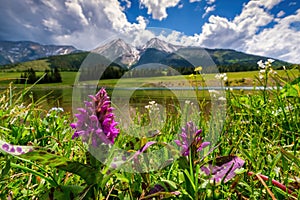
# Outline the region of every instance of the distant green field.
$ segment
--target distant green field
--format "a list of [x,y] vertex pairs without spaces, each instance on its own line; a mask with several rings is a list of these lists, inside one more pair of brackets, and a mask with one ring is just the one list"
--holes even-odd
[[17,64],[12,68],[2,69],[2,71],[12,72],[13,71],[18,71],[16,72],[24,71],[31,68],[36,71],[45,71],[46,69],[50,70],[50,64],[47,59],[43,59],[41,60],[37,60],[24,62]]
[[[188,86],[185,84],[196,84],[196,82],[201,80],[202,78],[198,75],[194,77],[190,77],[188,74],[183,76],[164,76],[160,77],[140,78],[131,78],[115,79],[111,79],[101,80],[99,83],[100,86],[112,87],[118,84],[124,87],[134,87],[144,85],[145,87],[158,86],[169,86],[167,87],[176,86]],[[251,71],[247,72],[231,72],[227,73],[229,84],[232,86],[251,86],[258,75],[258,71]],[[78,72],[61,72],[63,82],[61,83],[38,84],[36,87],[71,87],[74,83],[77,73]],[[20,77],[21,72],[0,72],[0,86],[5,87],[11,82]],[[292,79],[299,77],[299,70],[294,69],[294,70],[285,71],[283,70],[277,70],[278,75],[286,79],[289,77]],[[215,74],[207,74],[202,76],[207,84],[211,81],[215,81]],[[38,77],[43,74],[43,72],[37,72]]]
[[[74,83],[74,81],[76,77],[77,72],[60,72],[62,77],[63,82],[61,83],[53,83],[43,84],[39,84],[35,87],[71,87]],[[21,72],[0,72],[0,86],[4,86],[9,84],[9,83],[14,81],[18,78],[20,78]],[[39,76],[43,75],[43,72],[36,72],[36,75]],[[20,85],[18,84],[17,84],[15,85]]]

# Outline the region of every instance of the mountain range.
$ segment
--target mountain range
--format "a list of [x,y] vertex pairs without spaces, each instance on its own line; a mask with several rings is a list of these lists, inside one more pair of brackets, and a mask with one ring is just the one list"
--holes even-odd
[[[119,65],[125,68],[131,68],[150,63],[157,63],[174,67],[191,67],[196,65],[200,65],[204,67],[208,67],[215,64],[220,69],[223,71],[240,71],[257,70],[257,62],[260,60],[267,60],[267,57],[248,54],[229,49],[212,49],[196,47],[190,47],[170,44],[157,38],[153,38],[141,47],[135,47],[127,43],[120,39],[114,40],[91,51],[92,52],[105,56]],[[291,64],[280,60],[274,59],[275,61],[273,64],[274,67],[288,66]]]
[[[80,65],[79,61],[83,61],[86,56],[90,53],[103,56],[109,60],[114,64],[125,69],[135,68],[135,67],[151,63],[158,63],[160,64],[175,67],[193,67],[200,65],[207,68],[215,64],[220,71],[240,71],[257,70],[257,62],[260,60],[266,60],[269,58],[261,56],[248,54],[229,49],[212,49],[196,47],[189,47],[171,44],[157,38],[153,38],[139,47],[132,46],[121,39],[117,39],[88,52],[84,52],[71,46],[42,45],[34,42],[12,42],[4,41],[0,42],[0,65],[5,65],[15,63],[39,59],[46,60],[49,62],[51,67],[58,67],[64,70],[72,70],[79,69]],[[277,68],[284,65],[288,66],[291,64],[280,60],[274,59],[273,67]],[[58,63],[65,63],[64,67]],[[11,66],[13,67],[17,65],[15,64]],[[68,69],[70,65],[72,69]],[[74,64],[74,59],[77,61]],[[79,55],[80,59],[76,56]]]
[[67,54],[79,52],[76,48],[72,46],[52,45],[43,45],[35,42],[27,41],[0,41],[0,65],[4,65],[9,64],[24,62],[50,56],[57,55],[65,55]]

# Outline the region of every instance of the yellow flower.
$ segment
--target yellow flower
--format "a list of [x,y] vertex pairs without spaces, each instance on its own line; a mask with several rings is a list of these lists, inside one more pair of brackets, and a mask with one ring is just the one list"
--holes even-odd
[[198,72],[202,71],[202,67],[200,66],[196,67],[194,70],[195,72],[199,71]]
[[190,74],[189,77],[190,78],[194,78],[196,76],[194,74]]

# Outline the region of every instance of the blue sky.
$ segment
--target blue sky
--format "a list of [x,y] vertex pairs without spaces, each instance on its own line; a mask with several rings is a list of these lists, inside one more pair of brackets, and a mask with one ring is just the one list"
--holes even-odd
[[15,41],[28,40],[46,44],[65,44],[72,45],[80,49],[90,50],[116,37],[125,38],[133,45],[140,45],[155,36],[154,31],[165,34],[157,34],[160,38],[175,44],[198,46],[209,48],[220,48],[233,49],[248,53],[281,59],[289,62],[300,63],[300,2],[296,0],[178,0],[8,0],[0,0],[0,40],[11,40]]

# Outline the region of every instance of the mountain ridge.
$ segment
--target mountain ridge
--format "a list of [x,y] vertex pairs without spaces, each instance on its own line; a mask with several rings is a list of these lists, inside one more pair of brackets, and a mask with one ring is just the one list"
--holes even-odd
[[44,45],[36,42],[28,41],[0,41],[0,65],[11,64],[33,60],[36,60],[41,58],[46,57],[57,55],[64,55],[72,53],[80,52],[81,51],[70,45]]
[[[127,70],[145,64],[154,63],[158,63],[176,68],[177,67],[197,67],[192,65],[198,64],[197,60],[208,60],[207,65],[216,65],[219,71],[246,71],[258,69],[257,65],[257,61],[262,60],[266,60],[269,58],[267,57],[249,54],[230,49],[213,49],[197,47],[189,47],[177,45],[174,45],[156,38],[152,38],[143,45],[136,47],[127,43],[121,39],[115,39],[84,54],[80,54],[80,59],[76,60],[75,65],[72,60],[76,59],[76,53],[84,51],[78,50],[71,46],[44,45],[44,46],[53,48],[57,50],[63,50],[66,52],[60,51],[56,51],[57,55],[46,56],[46,58],[38,58],[41,59],[47,59],[51,67],[58,67],[64,70],[75,70],[80,68],[79,61],[84,59],[89,53],[98,54],[107,58],[113,62],[117,66],[121,67]],[[290,63],[275,59],[274,66],[278,68],[284,65],[289,67]],[[180,53],[189,57],[188,58],[180,56]],[[60,63],[66,63],[66,62],[70,64],[63,64],[66,66],[61,66]],[[33,42],[29,44],[38,44]],[[2,55],[0,53],[0,60]],[[67,49],[63,49],[64,46]],[[204,68],[206,67],[204,62]],[[60,53],[64,55],[59,55]]]

